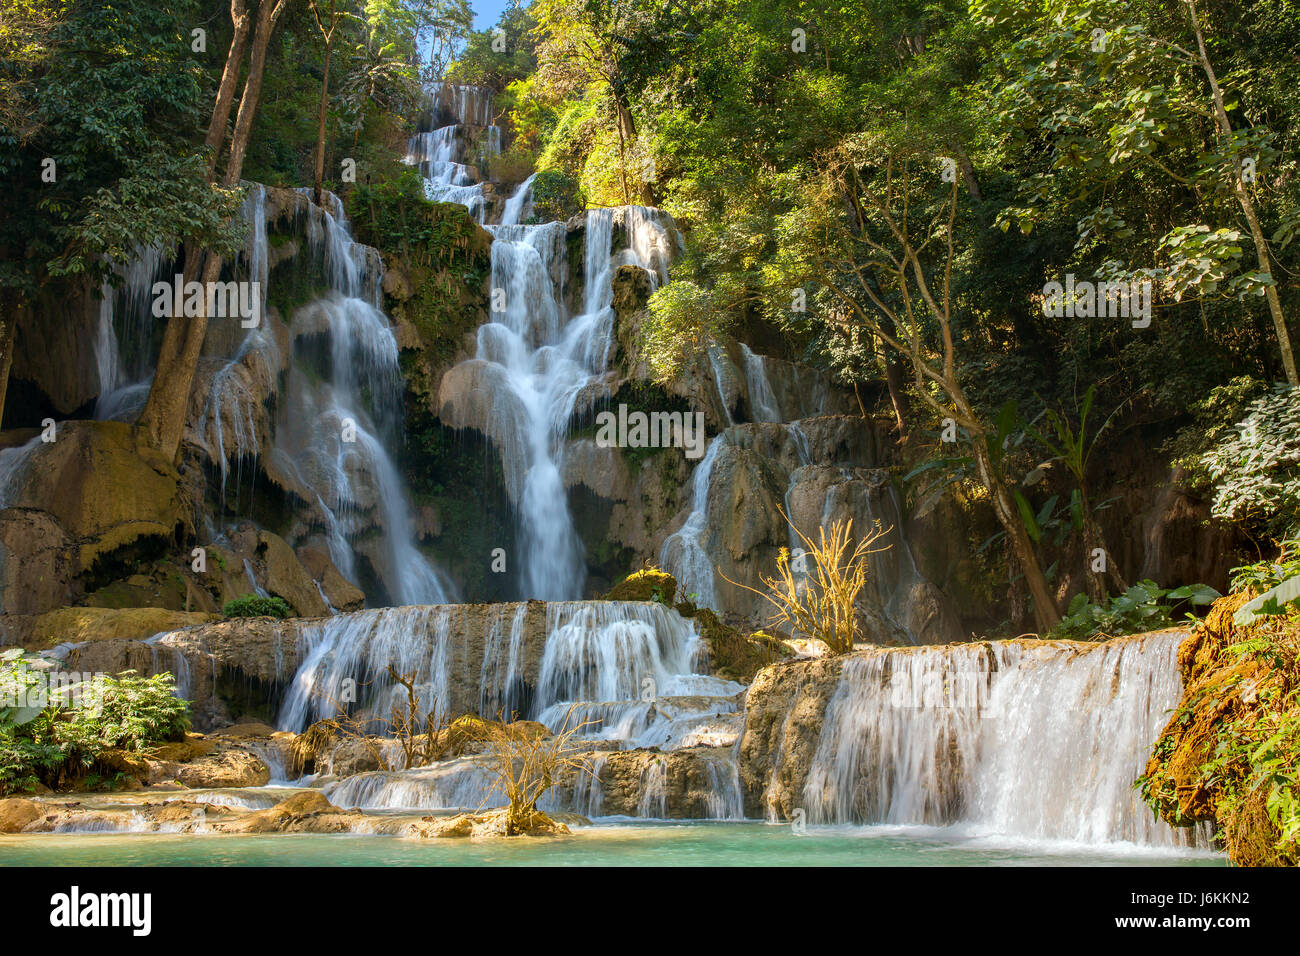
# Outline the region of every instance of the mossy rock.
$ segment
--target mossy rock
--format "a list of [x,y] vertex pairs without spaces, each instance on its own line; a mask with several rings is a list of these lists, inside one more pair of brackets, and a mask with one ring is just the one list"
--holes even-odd
[[196,612],[177,611],[155,607],[132,608],[64,607],[36,616],[31,639],[23,642],[32,650],[53,647],[65,642],[78,643],[89,641],[120,639],[143,639],[164,631],[171,631],[220,619],[218,615]]
[[1263,791],[1237,793],[1239,782],[1232,773],[1212,773],[1207,769],[1219,757],[1226,732],[1240,721],[1252,726],[1261,715],[1261,704],[1252,689],[1268,683],[1274,673],[1270,664],[1252,653],[1232,653],[1226,649],[1251,637],[1250,628],[1235,628],[1232,617],[1253,595],[1241,592],[1219,599],[1179,647],[1178,662],[1184,690],[1181,701],[1154,746],[1143,776],[1144,795],[1162,819],[1176,827],[1201,822],[1215,822],[1230,860],[1236,865],[1257,866],[1296,865],[1295,842],[1279,846],[1282,835],[1267,813]]
[[716,676],[747,684],[751,682],[758,670],[789,655],[788,649],[780,639],[759,631],[746,636],[743,632],[721,622],[713,611],[683,603],[676,608],[679,612],[695,621],[709,649],[710,660]]
[[644,568],[630,574],[610,590],[606,596],[607,601],[655,601],[671,606],[677,593],[678,583],[672,575],[657,568]]

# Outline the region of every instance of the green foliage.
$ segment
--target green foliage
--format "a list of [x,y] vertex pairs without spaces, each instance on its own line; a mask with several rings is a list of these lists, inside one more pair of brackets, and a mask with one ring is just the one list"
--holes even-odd
[[487,86],[499,93],[505,91],[510,84],[527,76],[536,69],[537,61],[533,31],[536,26],[536,20],[526,5],[507,6],[493,29],[470,32],[464,47],[446,69],[445,77],[447,81],[459,84]]
[[557,221],[564,221],[585,208],[576,180],[559,169],[549,169],[538,172],[533,180],[532,193],[534,216],[538,222]]
[[686,359],[706,346],[711,339],[724,331],[732,319],[731,311],[720,303],[721,289],[705,289],[688,279],[672,281],[655,291],[649,299],[649,317],[642,323],[638,347],[647,360],[656,382],[668,382],[678,373]]
[[1202,464],[1214,484],[1213,514],[1217,517],[1247,522],[1280,539],[1300,533],[1300,389],[1278,384],[1271,393],[1252,402],[1244,419],[1202,458]]
[[229,601],[224,605],[222,613],[227,618],[252,617],[268,616],[283,619],[292,616],[292,608],[281,597],[265,597],[251,593]]
[[1300,539],[1294,539],[1283,543],[1279,556],[1275,559],[1262,561],[1232,568],[1231,591],[1236,592],[1246,591],[1261,593],[1269,590],[1284,582],[1300,575]]
[[1235,819],[1252,802],[1261,801],[1275,839],[1273,848],[1280,860],[1295,863],[1300,856],[1300,691],[1294,683],[1300,659],[1294,640],[1297,619],[1282,628],[1271,627],[1259,630],[1254,637],[1223,649],[1225,656],[1252,657],[1267,664],[1264,676],[1253,680],[1242,694],[1246,706],[1235,719],[1217,728],[1213,757],[1199,769],[1201,784],[1217,793],[1217,817],[1222,821]]
[[[27,15],[6,19],[4,45],[21,54],[5,71],[5,96],[21,95],[22,118],[10,98],[0,112],[0,176],[7,182],[8,200],[0,212],[0,285],[16,286],[29,296],[53,275],[90,272],[98,279],[107,270],[101,254],[119,261],[133,246],[184,238],[220,246],[232,240],[224,216],[239,197],[205,185],[199,151],[205,78],[202,60],[190,53],[190,31],[200,18],[196,0],[165,4],[95,0],[84,3],[24,3]],[[54,160],[54,182],[46,180],[47,160]]]
[[1054,639],[1091,640],[1161,629],[1174,626],[1173,613],[1182,602],[1194,607],[1209,605],[1222,595],[1206,585],[1193,585],[1172,589],[1161,588],[1151,580],[1142,580],[1122,594],[1111,598],[1105,606],[1093,603],[1083,591],[1073,598],[1060,624],[1048,636]]
[[67,787],[83,780],[111,750],[144,751],[160,742],[181,739],[189,727],[189,703],[176,697],[174,676],[166,673],[145,678],[130,670],[118,676],[99,675],[77,684],[50,684],[47,670],[15,649],[0,655],[0,793],[27,791],[40,784],[53,788]]
[[1187,484],[1194,488],[1207,488],[1213,483],[1203,463],[1203,456],[1245,417],[1249,404],[1268,390],[1268,384],[1250,375],[1241,375],[1210,389],[1203,397],[1192,403],[1189,410],[1191,421],[1163,445],[1162,451],[1170,456],[1171,463],[1185,470]]

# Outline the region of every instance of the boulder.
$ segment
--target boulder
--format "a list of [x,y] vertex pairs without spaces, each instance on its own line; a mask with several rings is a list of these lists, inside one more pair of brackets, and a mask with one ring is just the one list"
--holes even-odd
[[35,801],[28,799],[12,797],[5,799],[0,799],[0,833],[10,834],[19,832],[42,816],[41,806]]
[[[229,821],[220,828],[222,832],[237,833],[319,832],[347,832],[352,825],[341,812],[321,792],[312,790],[295,794],[273,807],[245,814]],[[313,825],[313,819],[323,815],[340,818],[332,824]]]
[[299,617],[322,617],[328,615],[328,609],[319,589],[292,549],[284,539],[268,531],[258,531],[256,553],[263,563],[265,580],[264,587],[271,595],[283,598],[294,610]]
[[786,820],[802,805],[801,795],[818,746],[825,710],[837,689],[845,658],[841,656],[781,663],[764,668],[756,676],[746,696],[745,723],[738,751],[740,780],[746,817]]
[[380,755],[376,753],[377,744],[360,738],[353,737],[339,742],[329,753],[325,764],[327,773],[337,777],[346,777],[361,773],[384,769],[381,765]]
[[656,601],[668,605],[673,605],[677,590],[677,580],[670,574],[653,566],[635,571],[613,587],[606,596],[606,600],[619,601]]
[[298,558],[309,575],[320,584],[321,590],[334,611],[345,612],[359,610],[364,607],[365,595],[363,591],[345,578],[331,560],[326,548],[312,545],[306,545],[297,549]]
[[241,750],[228,750],[203,756],[181,765],[173,777],[183,785],[192,789],[237,788],[264,786],[270,778],[270,770],[259,757]]
[[418,838],[470,838],[477,839],[522,836],[545,837],[571,834],[568,826],[537,810],[513,814],[505,807],[478,813],[465,813],[450,817],[426,817],[408,829],[406,836]]

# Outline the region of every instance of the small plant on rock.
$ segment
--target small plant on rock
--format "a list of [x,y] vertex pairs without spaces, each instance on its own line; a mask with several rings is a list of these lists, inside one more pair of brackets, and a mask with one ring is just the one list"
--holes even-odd
[[227,618],[258,617],[267,616],[282,619],[292,616],[293,610],[286,601],[279,597],[268,597],[257,595],[245,595],[227,602],[223,608],[223,615]]
[[869,570],[868,557],[889,547],[872,547],[888,532],[877,523],[873,530],[854,544],[851,519],[834,521],[829,530],[820,526],[817,542],[806,536],[780,511],[804,544],[803,554],[793,556],[787,547],[779,551],[776,576],[759,576],[765,590],[759,590],[724,577],[728,582],[760,595],[776,609],[768,621],[822,641],[836,654],[852,650],[856,634],[857,600],[866,583]]
[[555,786],[564,784],[579,772],[591,772],[589,754],[579,749],[572,739],[587,723],[572,723],[572,708],[560,733],[552,735],[545,732],[545,728],[528,721],[486,721],[481,724],[479,738],[491,762],[491,769],[495,777],[493,789],[507,800],[506,836],[531,832],[544,817],[537,808],[538,801]]

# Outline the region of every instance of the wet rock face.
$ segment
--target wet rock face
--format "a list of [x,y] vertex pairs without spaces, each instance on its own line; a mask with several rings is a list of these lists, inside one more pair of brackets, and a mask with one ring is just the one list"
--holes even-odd
[[739,777],[747,817],[787,820],[804,804],[802,793],[819,744],[826,707],[837,690],[845,657],[836,657],[774,665],[759,672],[747,693],[744,731],[739,742]]
[[[877,467],[879,436],[870,422],[850,416],[821,416],[792,424],[758,423],[731,426],[720,439],[711,469],[703,526],[696,539],[716,572],[712,588],[714,604],[724,617],[758,628],[772,611],[761,596],[727,581],[762,591],[761,575],[773,575],[781,548],[806,547],[789,524],[813,541],[836,520],[852,520],[855,539],[879,530],[884,532],[870,557],[868,581],[858,605],[860,640],[880,644],[943,643],[960,637],[956,618],[943,595],[919,572],[903,527],[901,504],[887,471]],[[669,570],[678,570],[682,562],[680,543],[670,542],[663,553]],[[707,593],[707,584],[683,578],[683,590]]]
[[281,622],[266,617],[223,621],[166,633],[150,643],[140,640],[99,640],[73,648],[66,659],[69,671],[117,673],[131,668],[146,676],[167,672],[177,676],[178,693],[192,702],[192,719],[196,729],[203,730],[226,725],[245,715],[244,708],[260,708],[259,718],[272,718],[284,683],[293,674],[297,659],[297,622]]
[[[328,640],[321,629],[359,627],[363,642],[384,641],[372,631],[381,615],[399,615],[388,624],[389,631],[400,630],[426,661],[433,647],[443,640],[447,681],[441,705],[454,714],[487,711],[491,717],[501,702],[496,696],[535,685],[546,640],[546,605],[540,601],[521,605],[451,605],[439,608],[413,608],[329,618],[279,621],[271,618],[246,618],[215,622],[165,633],[149,641],[105,638],[72,648],[64,661],[68,670],[113,673],[132,668],[147,677],[167,671],[177,676],[179,694],[192,701],[193,724],[199,731],[223,726],[244,718],[274,723],[304,654],[317,640]],[[484,689],[484,660],[500,668],[504,680],[509,639],[517,611],[522,611],[517,658],[519,677],[515,688]],[[357,672],[347,674],[361,684],[373,677],[362,664]],[[388,657],[373,665],[382,672]]]
[[75,559],[72,543],[56,519],[49,512],[7,509],[0,512],[0,608],[8,615],[34,615],[59,606],[65,599],[71,588]]
[[[3,497],[6,510],[0,513],[0,545],[3,549],[0,583],[17,585],[12,596],[0,593],[0,605],[6,613],[37,614],[65,603],[77,587],[77,580],[120,549],[138,546],[163,550],[192,533],[192,521],[173,466],[141,441],[130,426],[119,422],[65,422],[57,427],[54,442],[36,442],[20,453],[22,460],[11,464]],[[49,580],[38,584],[21,581],[37,568],[49,572]]]
[[[99,374],[95,347],[100,308],[99,291],[88,279],[43,291],[32,308],[19,310],[10,379],[11,390],[5,409],[7,423],[38,426],[44,412],[54,412],[56,418],[71,415],[94,400],[100,390]],[[29,409],[21,409],[19,404],[30,404]],[[26,392],[27,403],[20,402]]]
[[665,752],[654,750],[611,751],[596,755],[590,762],[590,773],[595,779],[584,782],[587,788],[600,788],[596,806],[601,814],[664,819],[738,819],[740,814],[739,791],[735,784],[735,763],[729,748],[695,747]]

